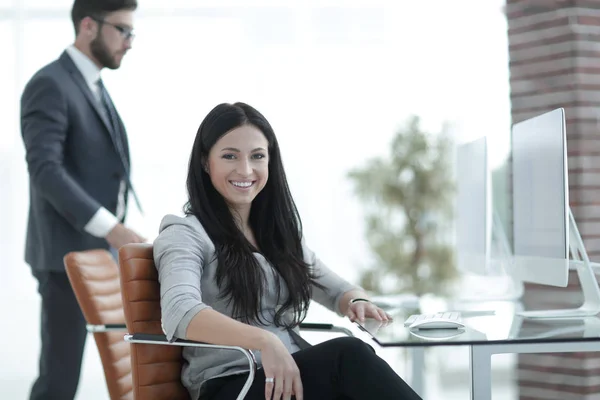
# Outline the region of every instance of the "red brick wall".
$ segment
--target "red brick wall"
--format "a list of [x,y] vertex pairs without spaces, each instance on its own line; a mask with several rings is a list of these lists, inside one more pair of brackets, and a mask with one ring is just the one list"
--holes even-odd
[[[509,46],[511,105],[512,122],[515,123],[558,107],[564,107],[566,111],[570,204],[591,260],[600,259],[600,10],[600,0],[506,0]],[[542,399],[597,399],[600,392],[600,353],[581,354],[525,355],[519,356],[519,391],[521,400]],[[576,307],[581,304],[582,299],[576,275],[572,272],[568,288],[556,288],[527,284],[523,304],[527,309]]]

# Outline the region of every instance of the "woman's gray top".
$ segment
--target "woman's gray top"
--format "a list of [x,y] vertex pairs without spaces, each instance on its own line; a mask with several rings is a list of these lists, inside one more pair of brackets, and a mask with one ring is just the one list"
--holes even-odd
[[[232,316],[232,306],[224,299],[220,298],[220,292],[215,280],[218,265],[215,256],[215,247],[197,218],[193,216],[182,217],[167,215],[162,219],[159,235],[154,242],[154,258],[159,277],[161,297],[162,321],[163,328],[168,339],[178,338],[186,339],[186,333],[189,323],[198,312],[206,308],[211,308],[227,316]],[[186,362],[182,370],[182,383],[189,391],[192,399],[199,399],[202,386],[208,379],[247,372],[248,368],[247,359],[240,353],[235,351],[184,347],[183,356]],[[314,268],[318,281],[325,289],[313,288],[313,299],[333,311],[340,313],[339,303],[343,293],[358,288],[344,280],[325,266],[303,243],[305,261]],[[300,348],[285,328],[275,326],[272,321],[278,306],[278,294],[276,290],[274,270],[260,253],[254,253],[263,269],[267,282],[261,302],[263,319],[272,323],[266,326],[257,325],[276,334],[292,354]],[[286,284],[281,280],[281,298],[285,299],[288,295]],[[254,353],[260,366],[260,352]]]

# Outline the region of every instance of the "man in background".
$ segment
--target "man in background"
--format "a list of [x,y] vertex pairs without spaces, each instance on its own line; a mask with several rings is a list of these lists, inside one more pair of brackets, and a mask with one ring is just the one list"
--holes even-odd
[[146,240],[124,225],[129,192],[139,202],[131,184],[129,148],[125,128],[100,78],[102,68],[118,69],[133,40],[133,16],[138,0],[75,0],[72,10],[72,18],[76,35],[75,43],[68,47],[58,59],[38,71],[27,84],[21,98],[21,127],[28,166],[30,186],[30,203],[27,232],[25,258],[38,282],[38,290],[41,296],[41,350],[38,377],[32,387],[30,399],[72,400],[76,394],[86,336],[86,325],[64,268],[63,258],[68,252],[102,248],[115,250],[128,243],[138,243]]

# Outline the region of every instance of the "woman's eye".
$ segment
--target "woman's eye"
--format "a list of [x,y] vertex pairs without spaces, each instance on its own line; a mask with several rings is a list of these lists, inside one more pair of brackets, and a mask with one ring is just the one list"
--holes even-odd
[[255,154],[253,156],[254,159],[264,159],[266,157],[265,154],[259,153]]
[[231,160],[235,159],[235,155],[233,154],[224,154],[222,157],[222,158],[227,160]]

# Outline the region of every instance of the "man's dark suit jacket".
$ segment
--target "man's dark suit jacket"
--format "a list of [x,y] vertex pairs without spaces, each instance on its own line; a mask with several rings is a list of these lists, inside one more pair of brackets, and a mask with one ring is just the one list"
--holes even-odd
[[26,242],[25,259],[34,271],[64,271],[63,256],[71,251],[110,247],[105,239],[95,237],[84,231],[84,227],[102,206],[115,215],[120,184],[123,179],[128,180],[129,153],[124,126],[118,117],[125,148],[125,160],[120,156],[113,142],[115,138],[111,123],[69,55],[65,51],[59,59],[44,67],[33,76],[26,86],[21,99],[21,127],[26,153],[30,183],[30,203]]

